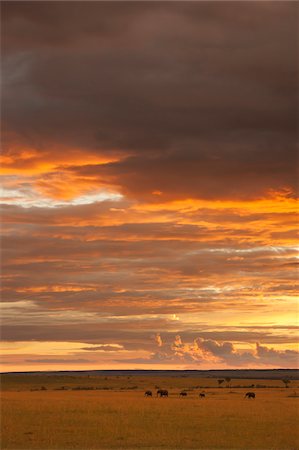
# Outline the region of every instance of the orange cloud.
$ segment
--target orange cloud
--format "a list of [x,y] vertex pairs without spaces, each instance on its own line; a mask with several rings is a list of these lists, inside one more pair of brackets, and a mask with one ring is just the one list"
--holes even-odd
[[[29,342],[23,353],[8,352],[6,363],[27,367],[90,367],[117,367],[122,364],[182,367],[188,364],[235,366],[242,364],[283,365],[294,361],[298,255],[297,160],[296,48],[293,44],[297,28],[295,8],[290,2],[269,2],[261,7],[259,2],[237,5],[214,6],[203,2],[153,2],[114,6],[108,2],[77,2],[75,8],[62,1],[28,8],[21,2],[6,2],[2,19],[6,35],[3,40],[4,114],[3,153],[1,157],[2,195],[3,266],[1,271],[4,303],[3,336],[10,342]],[[102,349],[119,345],[119,358]],[[163,18],[170,13],[172,20],[165,26]],[[46,14],[50,7],[56,14]]]

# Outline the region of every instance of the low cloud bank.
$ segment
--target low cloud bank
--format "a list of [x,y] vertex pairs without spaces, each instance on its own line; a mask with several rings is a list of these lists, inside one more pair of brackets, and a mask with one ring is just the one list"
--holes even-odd
[[231,366],[253,367],[263,365],[278,367],[293,368],[298,366],[299,358],[299,352],[295,350],[278,350],[256,343],[255,349],[251,351],[236,349],[233,343],[228,341],[220,342],[211,339],[197,338],[191,343],[184,343],[180,335],[176,335],[174,339],[171,343],[163,343],[160,334],[157,334],[155,339],[159,347],[158,351],[152,354],[148,362],[154,363],[158,362],[161,363],[165,362],[170,363],[196,363],[200,364],[209,363],[224,364]]

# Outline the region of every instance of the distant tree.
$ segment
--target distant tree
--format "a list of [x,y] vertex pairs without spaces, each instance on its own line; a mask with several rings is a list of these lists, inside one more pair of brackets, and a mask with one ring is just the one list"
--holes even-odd
[[220,385],[226,380],[222,379],[218,379],[217,381],[220,388]]
[[288,379],[284,379],[282,380],[285,385],[286,388],[290,387],[288,385],[291,381]]
[[227,384],[227,387],[230,387],[231,378],[230,377],[226,377],[225,380]]

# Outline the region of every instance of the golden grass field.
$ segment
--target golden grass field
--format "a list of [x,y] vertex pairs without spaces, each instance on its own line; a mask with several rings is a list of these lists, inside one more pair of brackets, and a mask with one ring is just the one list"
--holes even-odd
[[[299,415],[299,398],[293,396],[295,389],[299,386],[299,381],[293,381],[287,390],[279,380],[232,380],[230,388],[218,388],[216,379],[135,377],[49,376],[19,376],[5,375],[2,382],[2,411],[1,415],[2,441],[1,449],[99,449],[103,448],[124,449],[269,449],[299,449],[298,419]],[[155,386],[169,389],[170,398],[144,398],[144,389],[156,391]],[[72,387],[97,387],[97,390],[58,390],[61,386]],[[269,386],[265,388],[233,388],[238,385],[250,385],[254,383]],[[256,392],[256,400],[244,399],[244,395],[249,390]],[[180,389],[188,389],[188,398],[179,398]],[[200,399],[198,394],[204,390],[206,394],[206,399]],[[42,391],[29,390],[38,389],[43,385],[47,389]],[[207,386],[202,389],[196,386]]]

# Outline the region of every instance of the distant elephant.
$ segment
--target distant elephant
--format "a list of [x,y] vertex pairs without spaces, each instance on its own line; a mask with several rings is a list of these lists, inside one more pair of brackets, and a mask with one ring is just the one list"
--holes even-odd
[[144,395],[147,397],[152,397],[152,391],[148,390],[147,390]]
[[162,397],[168,397],[168,390],[159,389],[157,392],[157,396]]
[[199,396],[201,398],[205,398],[205,393],[200,393]]
[[248,392],[245,394],[245,398],[252,399],[250,398],[255,399],[255,395],[256,396],[254,392]]
[[179,396],[184,397],[188,396],[187,395],[187,392],[183,391],[181,392],[180,392]]

